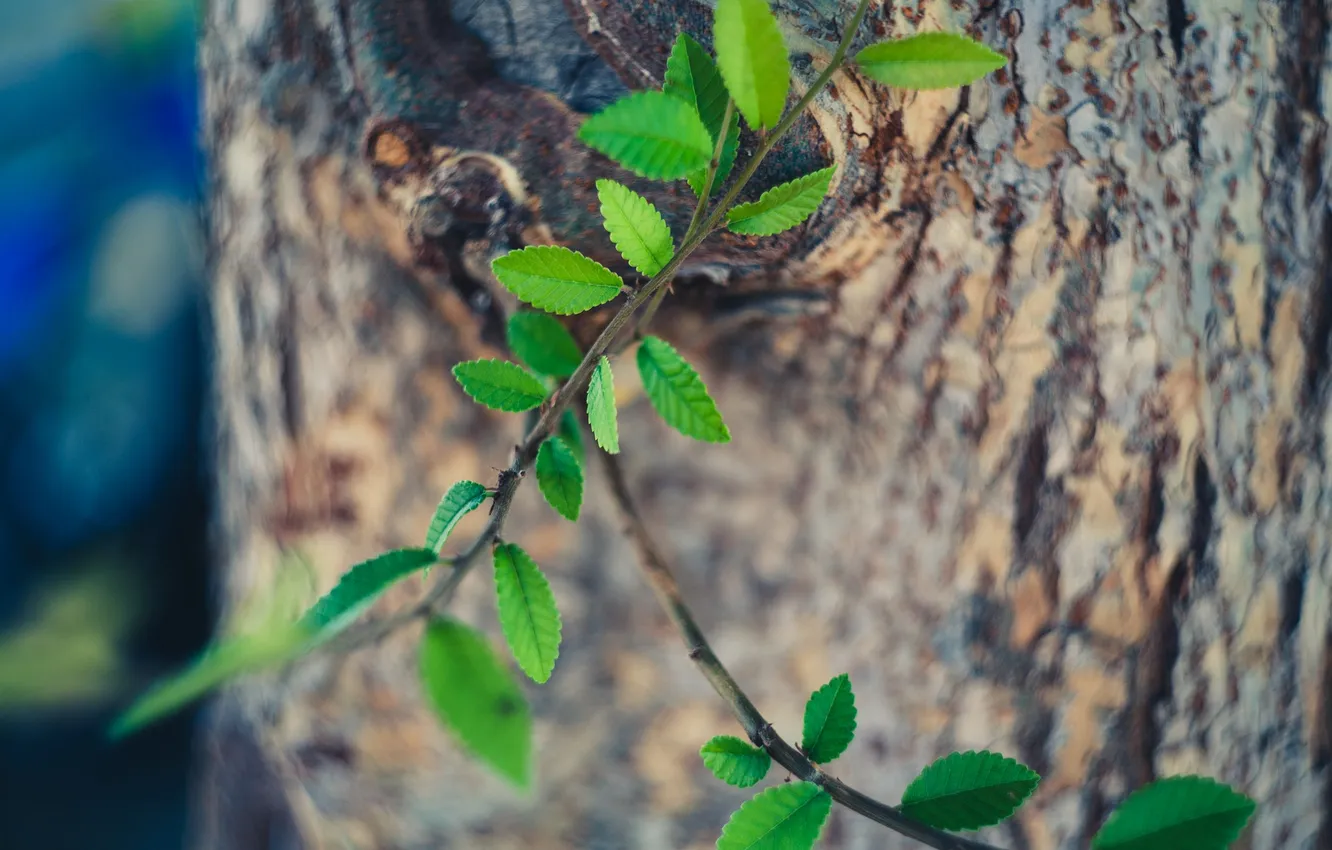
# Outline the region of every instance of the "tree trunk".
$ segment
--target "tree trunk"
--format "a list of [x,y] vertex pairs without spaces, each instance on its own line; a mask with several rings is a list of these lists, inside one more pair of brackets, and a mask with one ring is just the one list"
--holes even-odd
[[[810,223],[782,239],[717,239],[685,271],[658,324],[701,368],[736,439],[707,447],[668,431],[628,389],[620,427],[632,486],[718,653],[783,734],[796,735],[805,696],[837,672],[850,672],[860,705],[858,741],[835,768],[842,779],[891,802],[923,764],[952,749],[993,748],[1021,758],[1045,777],[1038,795],[1016,820],[987,837],[1010,848],[1083,847],[1112,807],[1137,785],[1178,771],[1214,775],[1259,800],[1248,848],[1332,848],[1332,472],[1328,459],[1332,262],[1327,135],[1332,7],[1326,0],[924,0],[873,7],[861,41],[933,28],[967,32],[1009,55],[1009,68],[966,90],[904,96],[844,72],[759,178],[760,186],[837,160],[832,197]],[[203,54],[211,163],[218,434],[218,577],[228,625],[238,623],[296,574],[278,554],[295,549],[315,566],[304,603],[353,562],[392,546],[418,545],[439,494],[462,477],[492,482],[521,434],[521,417],[489,413],[464,398],[447,371],[458,359],[503,355],[502,319],[514,302],[487,277],[488,259],[518,245],[556,241],[614,261],[594,212],[594,177],[629,178],[572,139],[579,120],[626,90],[659,84],[670,42],[681,27],[709,41],[710,4],[695,0],[225,0],[211,4]],[[505,530],[547,569],[565,617],[565,644],[552,682],[531,691],[537,723],[537,788],[517,796],[464,757],[423,707],[415,675],[415,628],[350,657],[314,659],[232,690],[215,708],[199,796],[200,848],[708,848],[744,793],[719,786],[696,758],[701,742],[736,727],[681,650],[636,570],[599,476],[592,471],[584,519],[565,523],[525,485]],[[777,0],[801,91],[826,59],[854,2]],[[847,812],[836,812],[821,847],[900,847],[906,843]],[[490,579],[480,569],[454,603],[458,616],[492,630]],[[682,230],[689,190],[639,184]],[[381,613],[421,592],[411,581],[375,608]],[[588,342],[608,313],[574,323]]]

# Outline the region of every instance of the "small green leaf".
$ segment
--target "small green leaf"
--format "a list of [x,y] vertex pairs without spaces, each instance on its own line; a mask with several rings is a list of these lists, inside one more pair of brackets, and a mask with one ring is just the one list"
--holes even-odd
[[219,642],[208,649],[185,669],[153,686],[116,719],[109,733],[112,738],[119,739],[188,705],[224,683],[241,675],[279,665],[298,656],[310,646],[310,631],[304,624],[289,624],[284,626]]
[[707,166],[712,152],[709,133],[695,109],[678,98],[659,91],[638,91],[620,99],[601,112],[585,120],[578,133],[579,139],[635,174],[651,179],[675,180]]
[[470,361],[457,364],[452,372],[466,393],[480,404],[493,409],[510,412],[521,412],[537,407],[545,400],[546,390],[538,379],[516,364],[505,361],[491,359]]
[[605,228],[619,253],[632,266],[641,273],[648,276],[656,274],[671,258],[674,248],[671,232],[659,211],[646,199],[624,186],[612,180],[600,179],[596,183]]
[[685,101],[695,108],[715,144],[721,126],[729,96],[716,63],[703,47],[687,33],[681,32],[678,36],[668,60],[663,85],[664,92]]
[[506,335],[508,344],[513,353],[537,373],[556,378],[568,378],[575,372],[582,359],[581,349],[570,333],[557,319],[546,313],[524,311],[513,314],[508,321]]
[[727,212],[728,227],[732,232],[749,235],[767,236],[782,232],[801,223],[817,210],[829,187],[837,166],[830,166],[767,190],[755,202],[738,205]]
[[867,76],[879,82],[901,88],[915,90],[947,89],[967,85],[1006,65],[1006,58],[988,47],[964,36],[952,33],[932,32],[920,34],[903,39],[876,43],[865,48],[856,55],[855,62]]
[[584,312],[613,300],[623,288],[623,281],[619,276],[595,261],[575,251],[559,246],[532,246],[498,256],[492,263],[492,270],[498,280],[520,300],[544,311],[561,315],[570,315]]
[[749,126],[754,129],[773,127],[780,121],[789,88],[790,67],[788,55],[777,21],[766,0],[719,0],[715,9],[714,26],[714,43],[718,51],[717,62],[726,85]]
[[484,485],[471,481],[461,481],[454,484],[441,499],[431,520],[426,539],[426,547],[438,554],[459,521],[467,514],[479,507],[487,497],[488,493]]
[[561,417],[557,435],[568,446],[581,466],[585,460],[585,451],[583,443],[583,433],[576,416],[573,410],[566,410]]
[[424,633],[419,654],[421,681],[430,703],[443,722],[470,752],[512,783],[522,788],[528,787],[531,766],[532,724],[529,707],[520,686],[482,634],[454,620],[438,619],[430,623]]
[[[726,139],[721,152],[718,171],[713,182],[711,195],[716,195],[719,189],[723,186],[733,167],[738,152],[739,142],[739,116],[737,112],[732,118]],[[706,180],[706,169],[689,174],[687,180],[689,185],[697,197],[702,195],[703,184]]]
[[730,441],[730,434],[705,385],[697,373],[673,347],[656,336],[648,336],[642,342],[637,353],[637,363],[645,390],[654,408],[666,423],[687,436],[704,441],[722,443]]
[[1094,850],[1223,850],[1237,838],[1255,811],[1256,805],[1253,800],[1222,783],[1199,776],[1177,776],[1160,780],[1138,789],[1114,811],[1091,842]]
[[503,633],[520,667],[536,682],[543,683],[549,679],[559,652],[562,624],[553,594],[547,580],[533,560],[517,544],[499,544],[494,549],[494,566],[499,619]]
[[355,565],[344,574],[333,588],[316,602],[303,616],[301,621],[320,641],[328,639],[348,625],[373,604],[376,599],[393,584],[414,572],[436,563],[438,554],[432,549],[408,549],[390,551]]
[[950,754],[926,767],[910,784],[904,793],[900,809],[907,816],[939,829],[954,831],[975,830],[999,823],[1011,816],[1036,789],[1041,779],[1034,771],[1014,760],[989,751],[970,751]]
[[589,424],[598,445],[610,454],[617,454],[619,450],[617,418],[612,368],[608,359],[602,355],[590,381],[587,396],[587,408]]
[[584,478],[580,463],[569,447],[558,437],[552,437],[543,442],[539,450],[535,465],[539,488],[549,504],[559,513],[570,521],[576,521],[579,515],[583,493]]
[[818,764],[826,764],[841,755],[854,738],[857,712],[850,680],[848,674],[841,674],[813,693],[807,702],[804,713],[802,742],[801,747],[810,760]]
[[815,845],[830,812],[833,799],[812,782],[799,781],[766,789],[753,797],[731,816],[717,843],[717,850],[809,850]]
[[749,787],[764,779],[772,760],[766,751],[755,747],[746,741],[733,736],[716,736],[704,744],[700,750],[700,755],[704,763],[717,778],[735,787]]

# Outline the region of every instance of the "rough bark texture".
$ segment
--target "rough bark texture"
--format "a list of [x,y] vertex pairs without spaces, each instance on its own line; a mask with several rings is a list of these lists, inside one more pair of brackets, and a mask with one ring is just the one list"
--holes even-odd
[[[921,0],[872,8],[866,36],[964,29],[1009,55],[1009,69],[965,91],[901,96],[844,72],[762,179],[767,182],[838,159],[833,197],[812,223],[782,240],[720,240],[693,264],[662,317],[662,329],[700,364],[737,438],[731,446],[698,446],[666,430],[640,400],[624,407],[621,432],[633,485],[718,652],[783,733],[796,734],[804,696],[836,672],[850,672],[861,704],[858,742],[837,766],[841,778],[891,801],[919,766],[949,749],[991,747],[1019,756],[1046,777],[1036,800],[991,839],[1014,848],[1080,847],[1129,789],[1181,770],[1218,776],[1261,801],[1248,848],[1332,848],[1332,468],[1329,464],[1332,267],[1327,121],[1332,69],[1328,0]],[[446,371],[457,359],[502,354],[501,318],[513,302],[486,277],[488,258],[513,246],[555,240],[613,259],[594,214],[592,180],[617,170],[572,140],[580,114],[658,78],[678,28],[708,37],[708,4],[691,0],[220,0],[211,4],[203,56],[214,195],[220,590],[232,623],[280,583],[278,552],[290,546],[310,556],[322,591],[354,560],[420,539],[437,497],[460,477],[490,481],[520,434],[521,418],[487,413],[463,398]],[[565,615],[566,642],[552,683],[531,692],[539,722],[537,791],[521,799],[463,758],[424,709],[415,679],[415,631],[345,659],[320,658],[234,690],[218,705],[200,795],[200,848],[708,848],[743,793],[718,786],[696,758],[700,742],[734,728],[653,607],[594,473],[585,519],[570,526],[524,486],[507,531],[546,567]],[[800,81],[808,82],[852,9],[850,0],[778,0]],[[899,847],[903,842],[843,812],[833,816],[825,848]],[[479,570],[454,606],[468,621],[493,628],[490,580]],[[645,188],[680,225],[690,198],[682,185]],[[588,340],[604,314],[575,324]]]

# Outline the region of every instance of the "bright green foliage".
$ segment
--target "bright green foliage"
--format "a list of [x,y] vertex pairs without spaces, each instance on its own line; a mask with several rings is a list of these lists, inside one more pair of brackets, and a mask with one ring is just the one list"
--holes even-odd
[[682,100],[659,91],[638,91],[620,99],[601,112],[585,120],[578,134],[580,140],[612,159],[631,172],[650,179],[675,180],[708,166],[712,152],[709,134],[697,112]]
[[853,740],[856,728],[857,711],[850,679],[847,674],[841,674],[813,693],[807,702],[804,713],[802,742],[801,747],[810,760],[818,764],[826,764],[841,755]]
[[470,752],[512,783],[522,788],[528,787],[531,764],[532,724],[529,707],[520,686],[484,635],[452,619],[438,619],[431,622],[424,633],[419,654],[420,670],[423,687],[430,703],[443,722]]
[[583,443],[583,433],[576,416],[573,410],[566,410],[560,420],[557,435],[567,446],[581,465],[585,460],[585,451]]
[[568,378],[574,373],[582,359],[581,349],[567,329],[554,317],[545,313],[526,311],[516,313],[509,318],[506,331],[507,342],[513,353],[537,373],[555,378]]
[[617,454],[619,450],[617,415],[614,391],[613,374],[609,360],[602,355],[590,380],[587,396],[587,408],[589,424],[598,445],[610,454]]
[[462,362],[454,366],[453,373],[465,392],[480,404],[493,409],[510,412],[522,412],[539,406],[546,399],[546,389],[538,379],[516,364],[505,361],[491,359]]
[[719,0],[715,9],[714,26],[714,43],[718,52],[717,63],[726,85],[738,108],[751,128],[771,128],[780,121],[789,87],[790,67],[788,55],[777,21],[766,0]]
[[999,823],[1011,816],[1036,789],[1041,779],[1034,771],[1010,758],[989,751],[970,751],[950,754],[926,767],[910,784],[904,793],[900,809],[905,815],[936,828],[953,831],[974,830]]
[[122,738],[157,720],[175,712],[231,679],[268,667],[277,666],[298,656],[310,646],[311,631],[303,624],[289,624],[284,626],[241,636],[221,642],[208,649],[189,667],[154,686],[116,719],[110,731],[112,738]]
[[[663,89],[666,93],[679,98],[694,106],[710,134],[714,148],[724,120],[729,95],[716,64],[704,48],[683,31],[677,38],[668,61]],[[724,183],[732,168],[738,151],[739,129],[739,114],[733,114],[719,162],[719,168],[713,184],[714,191]],[[701,194],[706,177],[706,168],[688,175],[688,182],[696,195]]]
[[[718,171],[714,178],[710,197],[715,195],[730,174],[735,162],[739,147],[740,119],[738,113],[734,113],[732,117],[720,157]],[[690,187],[694,192],[696,196],[701,196],[706,178],[706,170],[689,174],[687,180]]]
[[407,549],[390,551],[355,565],[342,576],[336,585],[307,611],[301,621],[320,640],[325,640],[352,622],[371,605],[388,587],[410,574],[437,562],[437,553],[432,549]]
[[801,781],[768,788],[753,797],[731,816],[717,843],[717,850],[808,850],[814,846],[831,810],[832,798],[813,783]]
[[697,373],[671,345],[654,336],[648,336],[642,341],[637,354],[637,363],[645,390],[653,406],[666,423],[687,436],[704,441],[722,443],[730,441],[730,433],[705,385]]
[[749,235],[768,236],[782,232],[804,222],[819,206],[827,192],[837,166],[831,166],[769,189],[755,202],[738,205],[727,212],[728,227],[732,232]]
[[916,90],[948,89],[966,85],[1006,65],[1005,57],[986,46],[961,35],[951,33],[934,32],[920,34],[903,39],[873,44],[860,51],[853,60],[867,76],[879,82],[900,88]]
[[426,540],[426,547],[437,554],[441,551],[450,534],[462,517],[479,507],[488,495],[486,488],[477,482],[469,481],[461,481],[454,484],[445,494],[438,505],[430,523]]
[[570,521],[576,521],[579,515],[583,493],[584,478],[580,462],[569,447],[558,437],[552,437],[543,442],[539,450],[535,465],[539,488],[549,504],[559,513]]
[[646,199],[619,183],[606,179],[600,179],[596,183],[605,228],[619,253],[632,266],[641,273],[648,276],[656,274],[671,258],[674,248],[671,232],[659,211]]
[[492,263],[492,270],[498,280],[520,300],[546,312],[564,315],[581,313],[613,300],[623,288],[623,281],[619,276],[595,261],[575,251],[559,246],[531,246],[499,256]]
[[1224,850],[1238,837],[1255,810],[1255,801],[1224,784],[1200,776],[1175,776],[1146,785],[1129,796],[1112,814],[1093,840],[1092,850]]
[[704,763],[717,778],[735,787],[750,787],[763,779],[770,767],[771,759],[767,752],[752,745],[748,742],[733,736],[716,736],[704,744],[700,750],[700,755]]
[[506,639],[520,667],[536,682],[543,683],[549,679],[558,656],[561,639],[562,623],[549,583],[533,560],[517,544],[500,544],[494,548],[494,567],[499,620]]

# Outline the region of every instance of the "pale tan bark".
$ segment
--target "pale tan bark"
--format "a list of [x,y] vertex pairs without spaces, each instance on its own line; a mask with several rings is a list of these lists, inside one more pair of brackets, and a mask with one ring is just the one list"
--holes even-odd
[[[901,96],[844,73],[769,178],[839,160],[833,199],[808,228],[758,249],[736,239],[711,248],[662,315],[662,329],[699,363],[737,439],[730,446],[701,446],[667,431],[640,399],[624,407],[621,428],[631,482],[718,654],[787,738],[797,733],[804,696],[835,673],[850,672],[860,703],[859,739],[836,772],[867,793],[893,800],[918,767],[950,749],[994,748],[1020,757],[1046,777],[1038,797],[993,842],[1017,848],[1081,847],[1125,792],[1157,776],[1196,771],[1232,783],[1261,801],[1247,847],[1332,848],[1332,632],[1328,372],[1332,301],[1327,123],[1332,61],[1326,0],[949,1],[924,0],[870,13],[879,34],[964,29],[1010,55],[1010,69],[966,91]],[[458,478],[490,481],[520,435],[520,418],[479,411],[453,385],[447,370],[459,358],[503,355],[493,308],[473,309],[489,253],[517,240],[563,239],[609,261],[610,249],[587,210],[591,177],[614,172],[570,141],[570,99],[476,71],[485,48],[451,20],[444,0],[234,0],[212,4],[204,53],[214,188],[219,587],[232,623],[272,592],[281,548],[307,553],[324,591],[350,563],[388,547],[417,543],[439,494]],[[572,527],[524,486],[506,531],[547,569],[564,613],[566,642],[552,683],[533,690],[540,755],[536,793],[520,799],[460,755],[419,702],[413,632],[345,660],[316,659],[233,691],[217,708],[199,818],[200,847],[427,848],[708,848],[743,793],[721,788],[696,759],[701,741],[735,728],[676,644],[633,565],[595,472],[585,518]],[[573,24],[631,87],[659,74],[677,22],[705,35],[705,4],[567,2]],[[500,200],[508,214],[466,231],[449,250],[422,238],[417,199],[438,190]],[[796,53],[820,56],[853,4],[779,2]],[[834,815],[825,848],[898,847],[898,839],[843,812]],[[483,571],[465,584],[457,614],[491,629],[491,588]],[[678,222],[688,191],[654,194]],[[412,583],[377,608],[384,611],[420,590]]]

